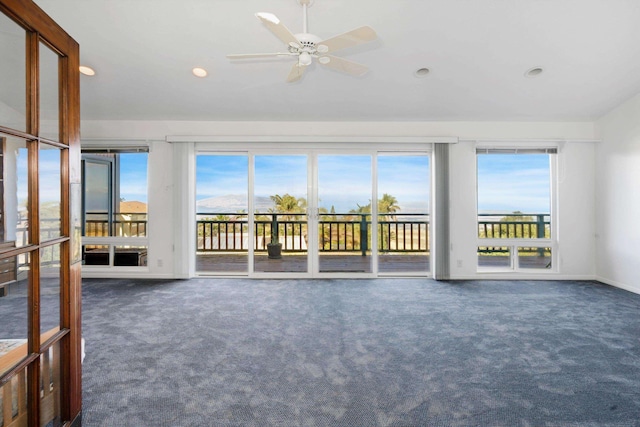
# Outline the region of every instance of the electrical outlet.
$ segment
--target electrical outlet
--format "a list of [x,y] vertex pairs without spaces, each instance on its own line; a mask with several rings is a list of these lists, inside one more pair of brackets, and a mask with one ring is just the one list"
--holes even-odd
[[463,260],[458,259],[457,262],[457,268],[462,268],[463,266]]
[[163,267],[163,261],[162,259],[158,259],[157,262],[157,267]]

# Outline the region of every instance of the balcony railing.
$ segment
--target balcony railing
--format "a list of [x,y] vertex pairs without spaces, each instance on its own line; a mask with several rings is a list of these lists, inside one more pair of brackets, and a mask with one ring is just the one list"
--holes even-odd
[[[320,252],[360,252],[364,255],[371,247],[371,214],[320,214],[318,224]],[[199,213],[197,223],[197,252],[241,252],[249,249],[248,214],[223,213],[218,214],[214,217],[210,214]],[[281,243],[283,252],[307,252],[308,232],[306,214],[288,214],[257,214],[254,220],[254,234],[251,240],[255,251],[266,251],[268,243],[273,239]],[[378,223],[378,249],[382,252],[422,252],[429,251],[428,214],[405,214],[392,217],[382,214]]]
[[84,236],[89,237],[106,237],[111,236],[134,237],[147,237],[147,213],[131,213],[121,212],[112,215],[111,221],[109,221],[109,214],[106,212],[89,212],[85,214],[85,223]]
[[[504,214],[486,213],[478,215],[478,237],[481,239],[549,239],[551,235],[551,228],[550,215],[537,213],[531,214],[522,213]],[[479,253],[493,254],[506,252],[509,249],[502,246],[483,246],[478,248]],[[538,247],[529,249],[539,251]]]
[[[256,214],[254,221],[254,235],[249,239],[248,228],[248,215],[243,213],[198,213],[196,224],[196,248],[198,252],[246,252],[251,244],[257,252],[266,251],[272,236],[281,243],[283,252],[306,252],[308,241],[307,214]],[[377,229],[378,251],[385,253],[430,252],[429,214],[411,214],[380,214]],[[371,249],[371,214],[319,214],[318,226],[320,252],[360,252],[364,254]],[[498,214],[486,213],[478,215],[478,238],[483,239],[541,239],[550,238],[551,231],[550,214]],[[90,213],[85,220],[85,237],[125,236],[136,237],[147,237],[147,214],[131,213],[118,213],[110,223],[106,213]],[[492,253],[505,251],[502,246],[486,246],[479,248],[479,252]]]
[[530,239],[543,238],[550,235],[550,216],[547,214],[526,214],[519,213],[515,214],[478,214],[478,229],[480,238],[526,238]]

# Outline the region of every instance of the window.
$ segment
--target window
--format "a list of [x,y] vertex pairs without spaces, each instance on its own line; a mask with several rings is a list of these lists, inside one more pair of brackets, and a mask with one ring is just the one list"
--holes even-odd
[[147,266],[147,229],[148,217],[147,194],[147,176],[148,150],[144,148],[131,150],[101,150],[83,151],[82,161],[83,181],[83,260],[85,265],[104,266]]
[[534,149],[484,149],[477,149],[478,253],[478,267],[482,270],[549,270],[553,268],[552,257],[554,234],[552,219],[552,167],[556,152],[556,148]]

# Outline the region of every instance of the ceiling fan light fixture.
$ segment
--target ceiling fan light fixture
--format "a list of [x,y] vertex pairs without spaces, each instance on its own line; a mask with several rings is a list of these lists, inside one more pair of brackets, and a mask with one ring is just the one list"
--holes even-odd
[[192,73],[197,77],[203,78],[207,76],[208,74],[208,73],[204,68],[198,67],[196,67],[192,69]]
[[329,57],[325,56],[321,56],[323,57],[319,57],[318,60],[321,64],[325,65],[329,63],[331,61]]
[[312,63],[312,59],[311,55],[307,52],[301,52],[299,56],[299,65],[303,66],[307,66],[311,64]]

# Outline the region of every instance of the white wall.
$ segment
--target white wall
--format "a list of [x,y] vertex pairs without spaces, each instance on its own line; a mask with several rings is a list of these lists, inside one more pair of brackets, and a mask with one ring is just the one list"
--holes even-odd
[[[577,141],[594,140],[594,125],[589,122],[562,123],[550,122],[388,122],[366,123],[332,122],[178,122],[83,121],[82,126],[82,141],[108,141],[115,145],[122,142],[148,142],[151,148],[149,156],[149,252],[147,277],[185,277],[185,269],[180,270],[188,245],[178,237],[190,235],[183,221],[173,221],[185,207],[180,204],[186,187],[184,178],[189,172],[184,154],[193,147],[189,143],[164,143],[167,136],[298,135],[343,136],[439,136],[456,137],[466,140],[452,146],[451,152],[452,192],[451,196],[452,228],[451,241],[453,245],[451,271],[454,278],[478,278],[475,267],[476,260],[475,151],[475,145],[467,140],[511,141]],[[562,151],[566,172],[559,188],[561,197],[568,202],[562,203],[561,218],[564,233],[561,241],[563,257],[560,273],[552,278],[594,278],[595,272],[593,265],[593,166],[594,144],[590,142],[566,142]],[[457,259],[462,260],[463,269],[457,269]]]
[[148,267],[151,274],[155,277],[174,277],[174,272],[173,262],[174,258],[173,232],[174,228],[174,211],[172,202],[174,198],[173,167],[173,148],[171,144],[163,142],[151,142],[150,146],[148,168],[148,180],[150,187],[148,198],[149,220],[148,227],[149,244],[148,253]]
[[596,219],[597,243],[596,264],[598,280],[609,284],[640,293],[640,114],[640,93],[596,122],[597,133],[603,141],[597,148]]

